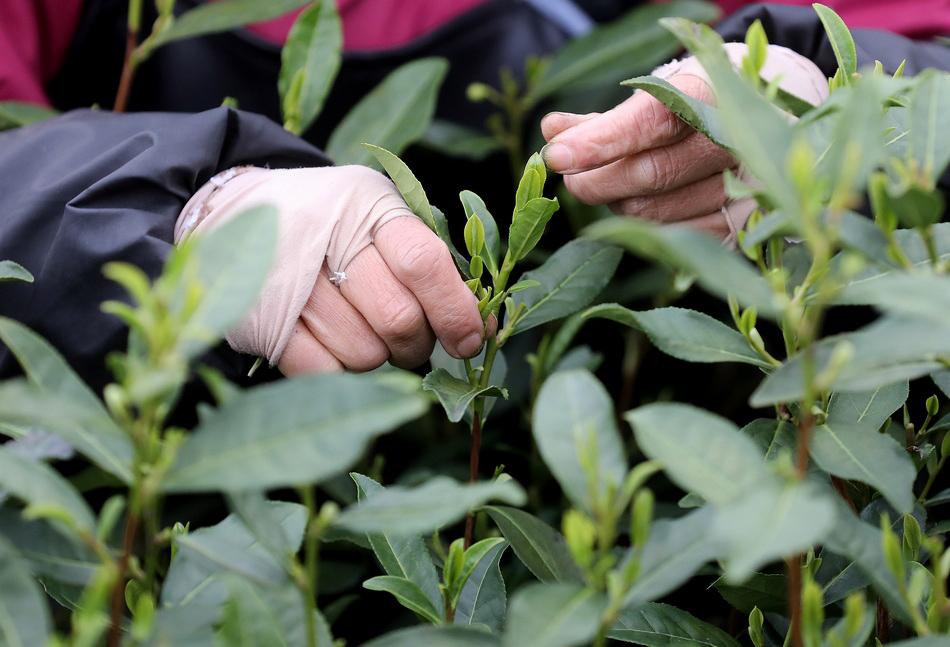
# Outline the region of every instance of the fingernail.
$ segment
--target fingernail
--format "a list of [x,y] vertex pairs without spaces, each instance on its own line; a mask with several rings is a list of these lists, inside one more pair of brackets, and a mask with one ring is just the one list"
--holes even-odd
[[551,170],[559,173],[572,169],[574,165],[574,157],[570,149],[565,145],[558,143],[549,143],[544,146],[540,152],[545,165]]
[[483,343],[482,336],[478,333],[473,333],[460,342],[457,348],[458,353],[463,357],[468,358],[477,354],[481,348]]

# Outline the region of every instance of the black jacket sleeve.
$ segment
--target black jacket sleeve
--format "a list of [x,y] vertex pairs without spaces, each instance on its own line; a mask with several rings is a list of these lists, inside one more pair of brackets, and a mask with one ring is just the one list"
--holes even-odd
[[[0,314],[21,321],[49,340],[98,393],[109,378],[103,363],[108,351],[125,348],[128,333],[122,321],[99,310],[103,300],[127,299],[121,287],[102,276],[101,268],[108,261],[126,261],[140,267],[155,278],[171,248],[175,219],[191,195],[213,175],[232,166],[248,164],[290,167],[329,165],[329,161],[321,152],[259,115],[223,108],[195,114],[151,113],[125,114],[82,110],[0,135],[0,259],[15,260],[35,275],[34,284],[0,283]],[[233,378],[244,369],[248,360],[222,346],[209,359]],[[20,372],[13,355],[0,345],[0,377]]]
[[[835,56],[822,24],[815,11],[810,7],[757,3],[743,7],[720,22],[716,28],[726,41],[744,41],[746,29],[757,19],[761,20],[770,43],[787,47],[814,61],[826,75],[832,76],[838,67]],[[886,70],[892,73],[906,60],[905,75],[914,75],[926,68],[950,70],[950,48],[934,42],[919,41],[881,30],[871,29],[851,29],[857,52],[859,68],[874,64],[875,60],[880,60]]]

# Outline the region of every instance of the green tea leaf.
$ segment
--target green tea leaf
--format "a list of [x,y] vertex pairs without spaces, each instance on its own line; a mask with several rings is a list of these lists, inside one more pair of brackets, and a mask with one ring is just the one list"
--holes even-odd
[[256,0],[227,0],[202,5],[186,12],[177,18],[168,29],[159,33],[151,44],[151,50],[177,40],[232,30],[249,24],[261,22],[275,18],[307,4],[310,0],[273,0],[263,3]]
[[933,187],[950,160],[950,140],[947,135],[950,124],[950,79],[946,74],[939,74],[932,70],[925,70],[916,77],[916,82],[910,96],[910,104],[908,121],[911,125],[908,154],[916,160],[923,175]]
[[433,217],[433,210],[421,184],[406,164],[393,153],[383,148],[370,144],[363,144],[366,149],[375,157],[393,181],[412,212],[424,222],[434,232],[439,233],[436,223]]
[[225,644],[236,647],[253,647],[263,645],[286,647],[287,643],[282,636],[278,620],[274,611],[268,606],[266,601],[249,581],[237,578],[228,582],[230,597],[224,607],[224,612],[216,636]]
[[537,281],[541,289],[520,292],[512,296],[515,305],[524,303],[526,308],[516,325],[516,334],[537,326],[570,315],[593,301],[610,281],[619,263],[622,253],[620,249],[600,242],[579,238],[571,241],[560,248],[539,267],[524,273],[518,282]]
[[[293,538],[287,536],[279,522],[278,512],[285,514],[288,507],[298,506],[299,504],[281,502],[279,509],[273,502],[266,499],[263,492],[251,490],[226,493],[226,499],[231,510],[279,563],[287,569],[291,564],[290,556],[296,552],[297,546]],[[299,506],[300,514],[308,514],[305,507]]]
[[502,146],[498,139],[489,134],[448,121],[435,118],[431,123],[419,141],[419,145],[447,156],[460,158],[478,162],[485,159],[489,156],[502,150]]
[[[648,457],[661,461],[668,476],[678,485],[688,492],[695,492],[711,503],[724,503],[741,498],[744,494],[775,483],[775,476],[766,468],[759,448],[731,422],[714,414],[688,405],[672,403],[658,403],[644,406],[626,413],[625,417],[632,426],[639,446]],[[684,447],[690,447],[690,452],[682,451]]]
[[824,471],[844,479],[856,480],[870,485],[876,489],[901,513],[909,512],[917,500],[912,489],[917,473],[907,451],[888,435],[876,433],[876,426],[829,422],[816,428],[809,449],[809,454]]
[[391,576],[378,576],[368,580],[363,583],[364,588],[375,591],[382,591],[390,593],[406,608],[421,616],[431,623],[437,625],[442,623],[441,616],[431,602],[417,585],[410,580],[404,578]]
[[[367,537],[378,560],[388,575],[405,578],[415,583],[424,594],[434,608],[441,613],[442,607],[442,595],[439,588],[439,578],[423,538],[417,535],[394,533],[369,533]],[[353,473],[349,474],[356,484],[359,502],[373,497],[384,491],[383,487],[375,481],[363,475]]]
[[432,371],[425,377],[422,390],[434,392],[438,397],[445,410],[448,419],[452,422],[460,421],[471,403],[477,396],[492,397],[502,397],[506,399],[508,395],[507,390],[496,386],[477,387],[464,380],[459,379],[451,375],[447,370],[439,368]]
[[500,558],[509,544],[506,542],[501,542],[493,545],[473,569],[460,593],[454,619],[455,625],[484,625],[497,634],[503,630],[506,612],[507,598],[505,583],[499,567]]
[[70,521],[71,528],[56,524],[69,534],[75,531],[94,533],[96,525],[95,516],[84,499],[65,478],[45,463],[35,461],[13,453],[0,446],[0,486],[30,506],[49,506],[60,510]]
[[834,51],[838,64],[848,83],[857,70],[857,56],[855,46],[849,30],[843,20],[830,8],[816,2],[813,6],[825,28],[828,37]]
[[732,151],[718,109],[686,94],[665,80],[652,76],[645,76],[624,80],[621,85],[643,90],[653,96],[686,123],[722,148]]
[[696,282],[706,290],[724,299],[730,294],[734,295],[744,307],[755,306],[760,316],[775,317],[778,312],[771,288],[763,276],[747,262],[712,238],[694,230],[676,225],[659,225],[645,221],[629,218],[614,218],[594,224],[583,232],[586,236],[611,242],[642,258],[658,261],[676,270],[683,271],[696,277]]
[[509,230],[508,244],[509,246],[508,253],[512,262],[516,262],[524,258],[537,244],[541,237],[548,222],[558,207],[558,200],[539,197],[527,201],[522,209],[518,210],[514,215]]
[[478,630],[459,627],[439,627],[423,626],[399,630],[389,633],[363,644],[362,647],[500,647],[501,641],[494,635]]
[[589,643],[599,627],[600,616],[607,604],[603,595],[590,589],[568,584],[533,583],[519,589],[512,597],[508,612],[508,620],[502,643],[506,647],[568,647]]
[[581,370],[559,371],[545,381],[536,399],[532,419],[532,432],[541,456],[566,495],[574,505],[592,514],[612,503],[609,499],[622,487],[628,471],[623,446],[614,416],[612,400],[603,385],[589,372]]
[[57,530],[46,520],[32,520],[24,519],[18,510],[7,507],[0,509],[0,525],[3,529],[3,537],[14,545],[20,556],[29,563],[30,571],[36,576],[49,588],[55,583],[76,587],[81,591],[88,583],[101,563],[99,557],[84,543],[72,536],[63,534]]
[[1,101],[0,106],[0,131],[24,126],[57,116],[61,113],[56,110],[36,104],[17,101]]
[[24,563],[6,539],[0,536],[0,644],[21,647],[46,647],[52,630],[52,624],[46,599]]
[[434,113],[437,94],[448,68],[448,62],[439,58],[422,58],[406,63],[391,73],[352,108],[330,136],[326,149],[327,154],[338,164],[356,164],[371,165],[374,157],[360,146],[364,143],[369,143],[386,149],[399,156],[406,147],[420,138],[428,126]]
[[4,260],[0,262],[0,282],[16,280],[28,282],[33,282],[34,278],[32,274],[16,262],[8,260]]
[[480,197],[473,192],[465,190],[459,194],[467,219],[477,215],[484,225],[485,245],[480,254],[490,274],[494,277],[498,275],[498,261],[501,251],[501,244],[499,231],[495,220]]
[[583,575],[574,561],[562,535],[541,520],[524,511],[504,506],[486,506],[484,509],[495,522],[504,536],[510,543],[516,555],[537,578],[548,583],[561,582],[578,584],[583,583]]
[[763,611],[783,614],[788,611],[788,577],[784,574],[772,574],[756,573],[744,582],[737,584],[730,584],[721,578],[712,584],[729,604],[745,614],[749,614],[756,607]]
[[689,645],[708,647],[739,647],[739,642],[728,634],[715,626],[699,620],[687,612],[669,605],[658,603],[647,603],[640,606],[624,609],[608,635],[612,639],[653,647],[673,647]]
[[708,3],[682,0],[640,6],[614,21],[595,28],[585,35],[571,41],[554,55],[538,83],[529,92],[529,101],[534,103],[554,93],[571,92],[613,84],[628,76],[636,69],[646,72],[676,55],[680,45],[657,22],[663,16],[681,16],[700,22],[711,22],[718,17],[718,10]]
[[427,407],[424,397],[384,386],[365,376],[349,375],[312,375],[261,386],[245,391],[241,398],[229,403],[200,423],[185,443],[178,460],[163,482],[163,489],[169,492],[261,489],[318,482],[345,470],[359,458],[370,440],[421,414]]
[[457,589],[451,601],[453,608],[457,606],[462,589],[475,570],[479,565],[488,555],[493,553],[494,549],[506,544],[504,539],[496,537],[481,540],[471,545],[464,553],[464,557],[461,570],[458,575],[450,584],[450,589]]
[[[338,72],[341,62],[342,38],[342,28],[334,0],[320,0],[302,12],[293,25],[281,53],[282,63],[278,80],[278,89],[284,105],[293,78],[299,71],[303,70],[303,80],[297,103],[291,108],[299,117],[299,123],[295,133],[300,134],[306,132],[318,116]],[[284,119],[286,123],[288,110],[284,106]]]
[[666,353],[681,360],[693,362],[738,362],[751,364],[764,368],[771,368],[770,364],[760,357],[749,345],[741,333],[703,313],[681,308],[669,307],[640,312],[634,311],[615,304],[604,304],[590,309],[584,314],[585,318],[596,317],[610,319],[645,332],[653,344]]
[[783,452],[790,456],[794,456],[797,440],[797,427],[789,422],[778,420],[774,418],[761,418],[753,421],[742,428],[742,432],[751,438],[760,448],[765,455],[766,462],[775,461]]
[[868,427],[877,429],[897,410],[904,404],[909,394],[909,384],[906,380],[889,384],[870,391],[849,393],[837,392],[832,394],[828,409],[827,424],[833,427],[835,423],[861,423]]
[[162,647],[173,644],[177,647],[208,647],[215,644],[214,628],[220,623],[223,612],[222,604],[208,604],[196,603],[183,607],[157,608],[154,615],[150,634],[143,647]]
[[491,500],[497,500],[521,506],[526,498],[523,489],[512,481],[502,482],[484,482],[473,484],[461,484],[447,477],[436,477],[419,486],[414,487],[392,486],[359,504],[345,509],[336,520],[335,525],[359,532],[374,533],[381,532],[396,534],[416,534],[427,533],[459,520],[473,509],[481,506]]

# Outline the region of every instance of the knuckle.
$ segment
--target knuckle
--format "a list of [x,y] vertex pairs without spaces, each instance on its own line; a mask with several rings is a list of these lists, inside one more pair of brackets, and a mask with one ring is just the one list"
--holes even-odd
[[380,342],[376,343],[368,343],[356,357],[351,358],[345,363],[348,370],[355,372],[365,372],[370,371],[382,365],[389,359],[390,355],[389,351],[383,343]]
[[420,310],[416,304],[400,295],[395,295],[380,307],[380,320],[377,331],[384,339],[399,342],[404,342],[412,339],[418,332],[422,324],[423,316]]
[[429,241],[424,242],[406,244],[400,251],[398,261],[400,268],[399,276],[410,283],[420,282],[433,275],[443,271],[452,264],[451,255],[447,247],[440,242],[436,243]]
[[669,151],[665,148],[659,148],[636,157],[631,165],[627,167],[627,186],[640,188],[647,193],[662,193],[667,191],[672,187],[676,170]]

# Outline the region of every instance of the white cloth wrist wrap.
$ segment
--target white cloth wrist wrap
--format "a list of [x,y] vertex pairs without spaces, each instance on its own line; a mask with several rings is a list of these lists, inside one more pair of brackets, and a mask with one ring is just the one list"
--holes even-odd
[[[826,100],[829,94],[828,80],[818,67],[809,59],[787,48],[776,45],[769,45],[765,62],[759,75],[768,82],[780,77],[779,85],[783,90],[817,106]],[[721,209],[731,232],[725,243],[732,245],[736,243],[735,232],[743,227],[756,205],[752,198],[726,202]],[[689,74],[701,79],[710,86],[710,80],[704,69],[694,57],[690,56],[680,60],[671,62],[654,69],[653,75],[666,80],[681,74]],[[746,43],[726,43],[725,47],[728,57],[736,68],[740,68],[748,49]],[[754,184],[755,180],[740,167],[738,175],[744,182]],[[789,114],[790,121],[797,119]]]
[[324,263],[331,273],[342,272],[353,258],[373,241],[374,235],[383,224],[397,217],[414,217],[392,182],[380,173],[363,166],[343,166],[277,170],[238,166],[214,177],[197,192],[185,206],[177,221],[174,238],[176,244],[189,235],[209,229],[250,207],[266,204],[275,206],[279,213],[279,230],[275,260],[258,301],[241,322],[227,334],[226,340],[236,351],[264,356],[272,365],[276,364],[288,342],[298,318],[312,292]]

